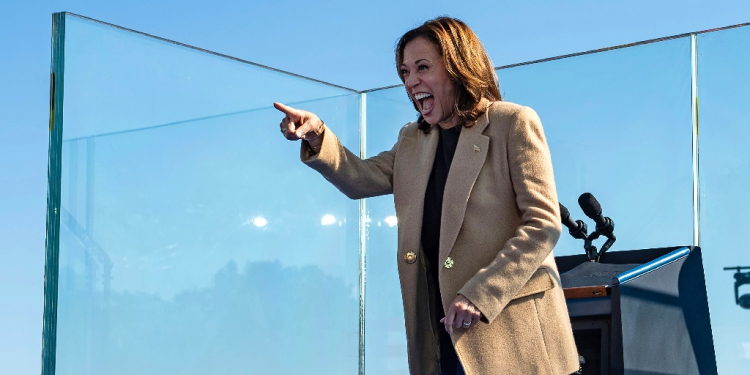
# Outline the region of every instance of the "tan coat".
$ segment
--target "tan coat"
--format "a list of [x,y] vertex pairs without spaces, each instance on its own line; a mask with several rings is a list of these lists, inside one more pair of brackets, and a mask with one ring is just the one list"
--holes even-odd
[[[569,374],[578,370],[578,357],[559,277],[552,252],[562,230],[550,155],[539,117],[529,108],[506,102],[493,102],[474,126],[462,129],[445,187],[439,247],[439,285],[445,312],[459,293],[468,298],[483,314],[482,322],[468,330],[456,329],[452,337],[457,353],[467,375],[512,374]],[[425,135],[414,122],[403,127],[394,148],[366,160],[361,160],[342,146],[330,129],[326,129],[320,153],[313,155],[304,141],[300,157],[349,197],[355,199],[393,193],[398,221],[398,267],[403,299],[410,373],[414,375],[439,374],[439,357],[430,320],[425,268],[422,261],[409,263],[404,259],[408,252],[416,253],[421,261],[421,231],[424,197],[439,138],[437,129]],[[450,256],[454,265],[448,268],[443,264]]]

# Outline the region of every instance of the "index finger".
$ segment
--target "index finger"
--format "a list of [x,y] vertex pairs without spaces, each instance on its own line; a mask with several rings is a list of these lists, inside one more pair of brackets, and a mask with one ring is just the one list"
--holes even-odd
[[456,313],[454,307],[451,305],[446,315],[444,325],[445,323],[446,332],[447,330],[449,334],[452,334],[453,326],[456,316]]
[[291,118],[289,119],[295,120],[299,119],[301,116],[298,110],[294,108],[285,105],[281,103],[275,102],[273,104],[276,109],[284,113],[288,116]]

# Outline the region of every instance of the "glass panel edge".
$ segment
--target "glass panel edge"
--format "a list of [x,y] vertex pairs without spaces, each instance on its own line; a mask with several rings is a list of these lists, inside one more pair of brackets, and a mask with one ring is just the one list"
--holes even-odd
[[699,144],[698,101],[697,90],[698,68],[697,33],[690,34],[691,50],[691,91],[692,145],[693,193],[693,246],[701,246],[700,235],[700,197],[699,174]]
[[65,22],[66,12],[52,14],[52,43],[51,60],[49,146],[48,153],[48,188],[46,222],[45,257],[44,298],[42,357],[42,375],[55,375],[56,353],[57,305],[58,297],[59,246],[61,182],[64,77]]
[[[366,199],[359,199],[359,359],[358,363],[359,367],[358,371],[359,375],[365,375],[365,337],[366,333],[365,322],[365,298],[366,276],[366,253],[367,231],[367,216]],[[366,134],[366,105],[367,93],[359,93],[359,156],[362,160],[366,158],[366,145],[367,141]]]
[[232,56],[206,49],[172,40],[125,27],[70,12],[62,12],[66,15],[110,27],[136,34],[178,46],[210,54],[219,57],[228,59],[284,74],[329,86],[345,90],[354,93],[360,93],[360,91],[350,88],[328,82],[279,69]]

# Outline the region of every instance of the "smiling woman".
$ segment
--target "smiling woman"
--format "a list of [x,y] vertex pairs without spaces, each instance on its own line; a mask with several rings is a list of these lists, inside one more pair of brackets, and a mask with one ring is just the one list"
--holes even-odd
[[[439,94],[444,97],[439,104],[444,115],[453,115],[452,126],[439,125],[445,129],[457,125],[460,121],[471,125],[484,110],[478,105],[482,97],[492,101],[502,100],[493,66],[481,43],[473,31],[460,21],[443,18],[446,22],[429,22],[404,34],[397,45],[395,59],[398,72],[416,109],[421,115],[418,121],[422,130],[430,129],[429,124],[440,123],[427,121],[425,111],[432,108],[422,106],[422,99]],[[429,87],[439,82],[447,92],[438,93],[421,92],[420,82]],[[434,119],[437,114],[430,113]],[[425,102],[428,107],[431,103]]]
[[434,44],[421,36],[406,45],[400,73],[406,89],[416,108],[420,113],[423,120],[430,124],[437,124],[444,129],[448,129],[460,124],[455,108],[455,85],[451,79]]
[[529,108],[501,101],[495,71],[479,40],[470,28],[457,19],[440,17],[406,33],[396,46],[396,66],[415,109],[420,113],[419,120],[402,127],[395,147],[363,161],[341,145],[337,137],[315,114],[276,103],[275,107],[285,114],[279,128],[288,140],[302,140],[301,159],[353,200],[393,193],[398,223],[398,268],[406,327],[409,364],[411,374],[570,374],[580,367],[566,306],[552,251],[560,235],[561,223],[549,149],[537,114]]

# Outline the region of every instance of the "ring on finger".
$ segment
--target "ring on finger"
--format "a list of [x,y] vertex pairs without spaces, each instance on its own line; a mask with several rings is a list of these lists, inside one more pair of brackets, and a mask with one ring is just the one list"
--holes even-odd
[[471,324],[471,322],[468,322],[464,321],[463,324],[464,327],[469,327]]

